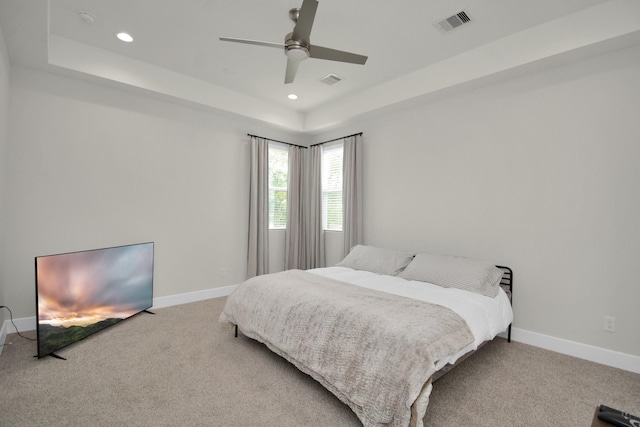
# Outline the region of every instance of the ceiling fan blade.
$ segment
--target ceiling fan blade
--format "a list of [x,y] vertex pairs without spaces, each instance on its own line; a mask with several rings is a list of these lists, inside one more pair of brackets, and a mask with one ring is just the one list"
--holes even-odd
[[241,39],[223,37],[219,37],[219,41],[225,41],[239,43],[254,45],[278,48],[282,49],[286,46],[282,43],[277,43],[258,41],[253,40]]
[[287,59],[287,64],[284,84],[288,84],[293,82],[297,72],[299,65],[301,61],[291,60],[293,59]]
[[302,42],[308,46],[310,43],[310,35],[312,28],[318,5],[318,0],[303,0],[303,3],[300,9],[296,24],[293,30],[292,38]]
[[351,63],[363,65],[365,64],[368,58],[367,56],[360,55],[343,51],[312,45],[309,50],[311,59],[312,58],[328,60]]

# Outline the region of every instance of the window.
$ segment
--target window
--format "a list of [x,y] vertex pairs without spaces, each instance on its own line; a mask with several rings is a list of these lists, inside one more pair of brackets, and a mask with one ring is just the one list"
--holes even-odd
[[287,207],[288,160],[288,152],[285,148],[269,145],[269,229],[286,229]]
[[337,231],[342,231],[342,208],[343,158],[343,143],[323,148],[322,161],[322,169],[321,173],[322,181],[322,206],[323,226],[324,230]]

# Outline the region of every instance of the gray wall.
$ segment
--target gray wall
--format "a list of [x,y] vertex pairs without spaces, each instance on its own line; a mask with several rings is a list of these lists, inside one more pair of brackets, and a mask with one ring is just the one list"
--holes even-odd
[[[9,101],[9,89],[10,67],[8,55],[3,33],[0,27],[0,242],[4,241],[4,231],[3,222],[5,201],[4,199],[6,175],[6,165],[5,154],[7,143],[7,124]],[[5,294],[5,284],[3,274],[0,273],[0,305],[7,305]],[[4,248],[0,243],[0,272],[4,272]],[[1,329],[5,319],[9,317],[6,314],[6,310],[2,309],[0,312],[0,329]]]
[[145,96],[25,68],[13,67],[10,84],[12,97],[6,167],[5,202],[2,209],[5,228],[3,281],[12,285],[5,288],[5,297],[17,318],[35,316],[34,256],[154,240],[156,253],[154,296],[167,296],[235,284],[245,279],[246,260],[249,164],[249,132],[289,141],[293,136],[252,121],[182,106]]
[[[640,47],[635,47],[440,99],[371,120],[367,120],[318,136],[319,140],[364,131],[365,243],[396,249],[467,256],[511,266],[515,272],[515,327],[525,330],[639,356],[640,294],[640,86]],[[617,333],[603,332],[603,316],[616,317]]]

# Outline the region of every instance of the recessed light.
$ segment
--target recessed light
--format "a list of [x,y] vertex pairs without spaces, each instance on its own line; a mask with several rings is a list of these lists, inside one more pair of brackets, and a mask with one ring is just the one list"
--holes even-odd
[[294,100],[298,98],[299,97],[295,94],[289,94],[288,97],[289,99]]
[[121,32],[116,34],[117,38],[124,42],[125,42],[129,43],[133,41],[133,37],[129,34],[124,32]]
[[79,17],[83,20],[82,21],[88,24],[92,24],[95,22],[96,18],[94,15],[89,12],[85,11],[80,11],[79,13]]

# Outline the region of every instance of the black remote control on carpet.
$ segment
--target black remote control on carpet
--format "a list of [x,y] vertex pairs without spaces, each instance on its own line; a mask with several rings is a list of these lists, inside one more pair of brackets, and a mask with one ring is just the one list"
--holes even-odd
[[604,405],[600,405],[599,409],[598,418],[603,421],[610,423],[616,426],[623,427],[640,427],[640,418],[630,414],[608,407]]

